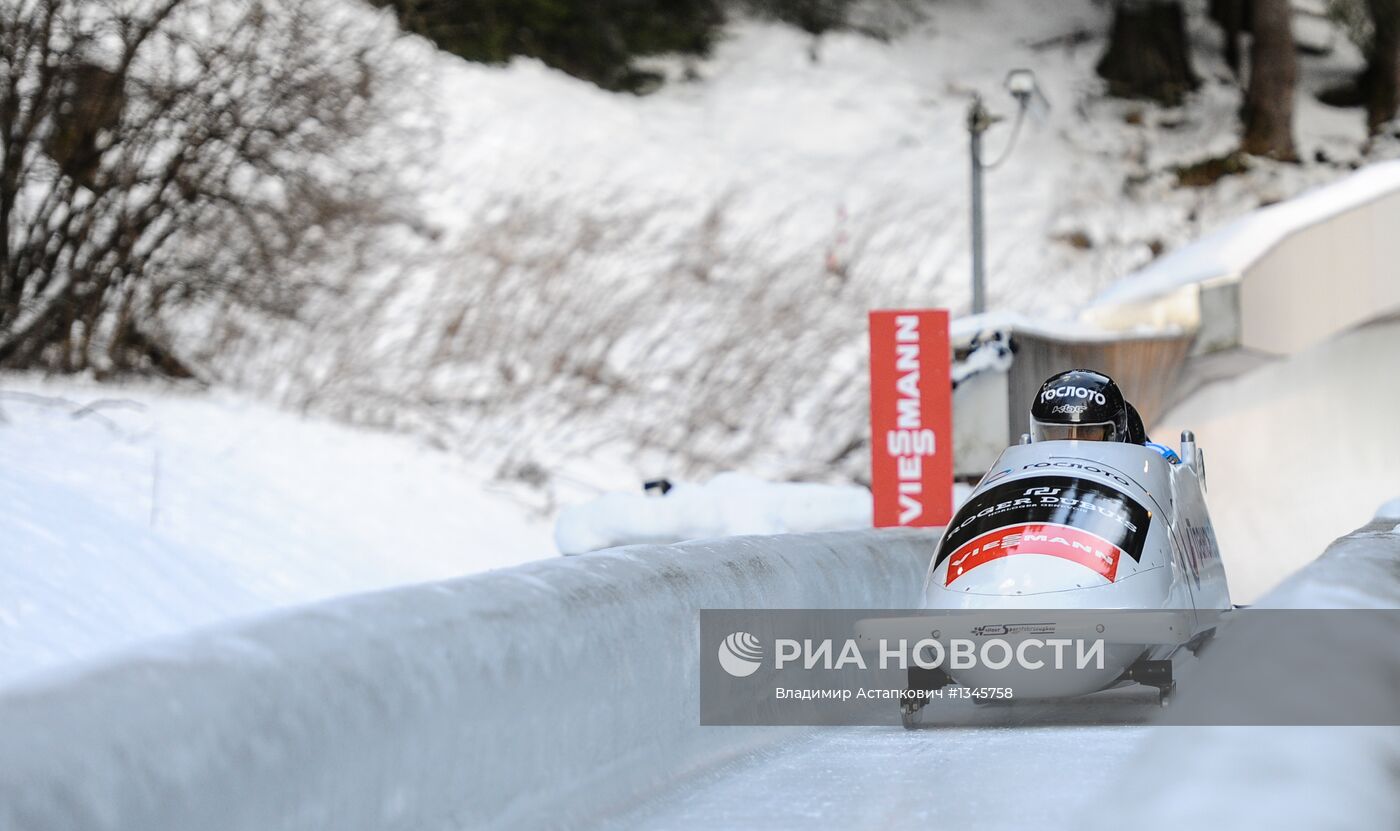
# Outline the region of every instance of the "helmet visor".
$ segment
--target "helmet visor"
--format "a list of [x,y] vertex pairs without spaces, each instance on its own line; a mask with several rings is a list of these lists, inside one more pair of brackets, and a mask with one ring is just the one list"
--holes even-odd
[[1077,440],[1082,441],[1117,441],[1117,432],[1113,422],[1104,422],[1081,424],[1050,423],[1031,419],[1031,433],[1033,441]]

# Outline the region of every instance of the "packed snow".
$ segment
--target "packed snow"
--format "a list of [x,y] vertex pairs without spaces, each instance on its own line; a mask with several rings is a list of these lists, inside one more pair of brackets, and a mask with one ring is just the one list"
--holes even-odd
[[459,458],[410,438],[381,434],[281,412],[228,393],[175,393],[154,388],[43,382],[8,375],[0,384],[0,637],[0,683],[140,641],[223,619],[342,594],[481,571],[550,555],[549,524],[505,492],[491,492],[486,474]]
[[[561,554],[574,554],[625,545],[672,542],[739,535],[869,529],[874,518],[871,491],[861,486],[768,482],[741,473],[724,473],[702,483],[676,482],[668,492],[650,494],[615,492],[561,510],[555,525],[555,541]],[[971,488],[959,483],[954,486],[954,506],[965,499]]]
[[561,554],[577,554],[621,545],[668,542],[743,534],[769,534],[796,531],[840,530],[869,527],[873,518],[871,492],[858,486],[803,483],[769,483],[744,474],[726,473],[701,484],[677,482],[663,495],[650,496],[620,492],[608,493],[588,503],[563,508],[556,522],[555,539]]

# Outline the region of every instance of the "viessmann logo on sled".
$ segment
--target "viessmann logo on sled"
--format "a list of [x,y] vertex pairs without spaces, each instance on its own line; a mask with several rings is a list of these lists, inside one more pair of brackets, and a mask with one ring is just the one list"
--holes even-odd
[[1030,554],[1058,557],[1083,565],[1113,583],[1124,555],[1140,561],[1151,513],[1128,494],[1093,481],[1063,477],[1046,476],[1009,481],[979,494],[957,513],[939,550],[936,565],[949,561],[944,584],[949,585],[979,566],[1011,555]]
[[1115,581],[1118,564],[1123,552],[1118,546],[1096,535],[1063,525],[1027,523],[1000,529],[978,537],[952,554],[944,585],[949,584],[974,568],[990,561],[1020,553],[1030,553],[1060,557],[1080,564],[1100,574],[1111,582]]

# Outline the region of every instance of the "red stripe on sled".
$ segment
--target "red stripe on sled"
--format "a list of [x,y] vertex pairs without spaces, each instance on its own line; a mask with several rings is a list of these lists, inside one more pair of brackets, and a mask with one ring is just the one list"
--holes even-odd
[[1028,523],[1009,526],[980,535],[957,549],[949,558],[945,586],[985,563],[1017,554],[1035,554],[1059,557],[1081,564],[1113,582],[1118,564],[1124,553],[1122,549],[1098,535],[1065,525],[1042,523]]

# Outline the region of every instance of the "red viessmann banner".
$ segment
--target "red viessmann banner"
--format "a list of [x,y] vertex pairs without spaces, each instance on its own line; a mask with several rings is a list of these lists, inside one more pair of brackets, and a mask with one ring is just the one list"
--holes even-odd
[[880,311],[869,313],[870,355],[872,490],[874,497],[874,525],[879,526],[944,526],[952,517],[953,446],[950,365],[949,317],[946,310]]

